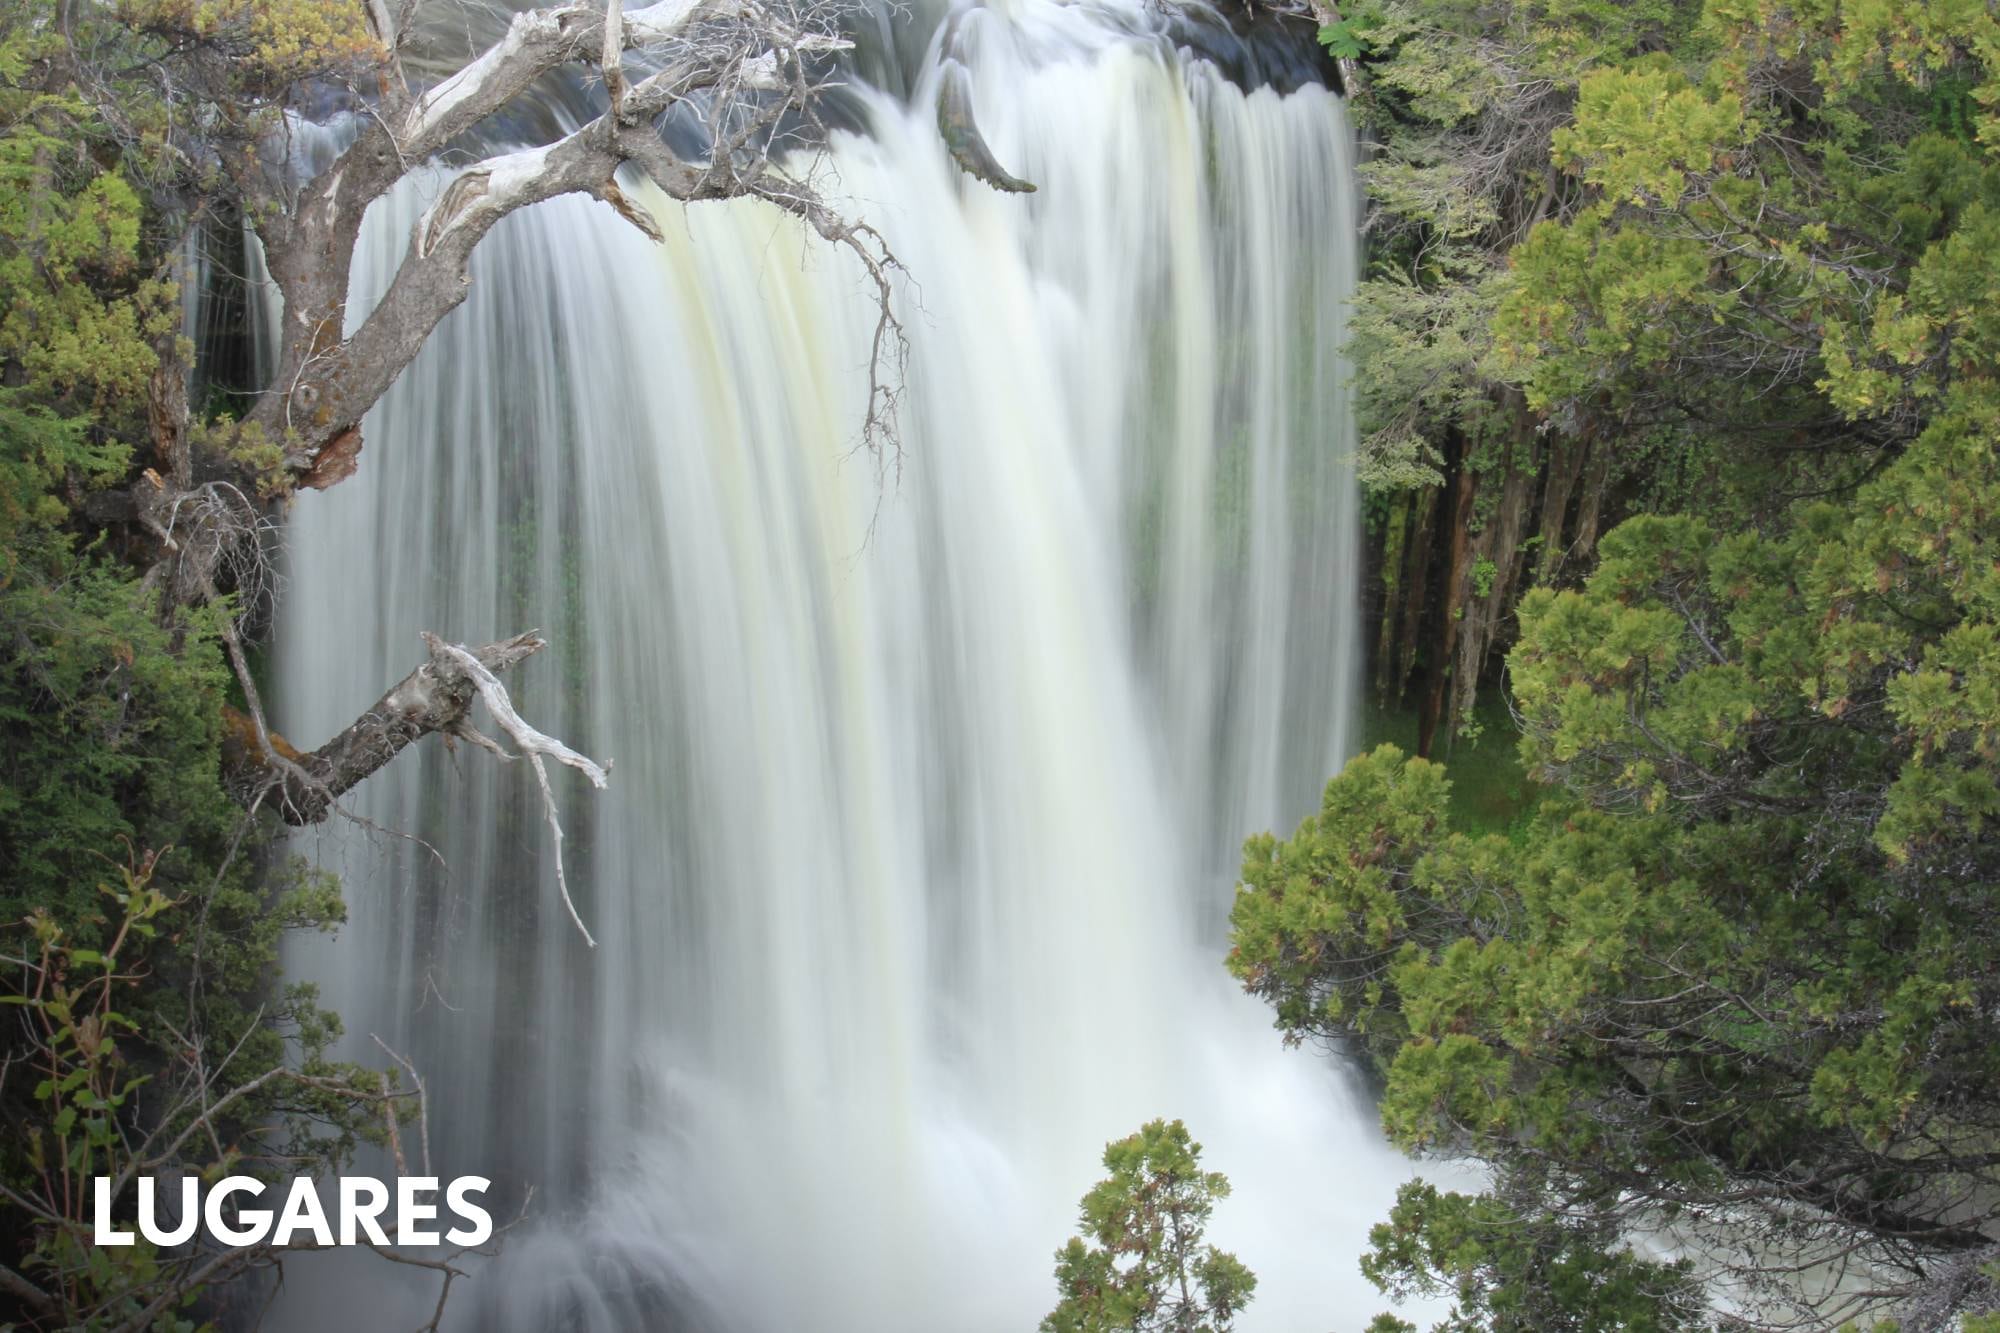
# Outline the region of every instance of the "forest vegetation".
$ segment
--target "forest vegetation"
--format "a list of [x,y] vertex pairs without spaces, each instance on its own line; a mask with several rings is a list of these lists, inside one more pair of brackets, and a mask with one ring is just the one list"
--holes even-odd
[[1293,1040],[1328,1039],[1377,1067],[1385,1128],[1407,1148],[1480,1162],[1491,1184],[1477,1196],[1407,1186],[1363,1264],[1384,1291],[1446,1294],[1456,1311],[1439,1329],[2000,1328],[2000,648],[2000,300],[2000,25],[1987,5],[1873,0],[1709,0],[1704,4],[1362,0],[1321,33],[1361,74],[1355,97],[1373,137],[1371,275],[1360,293],[1354,348],[1383,581],[1375,678],[1384,694],[1419,693],[1420,751],[1440,757],[1482,688],[1506,693],[1535,806],[1505,833],[1454,824],[1446,765],[1385,746],[1350,763],[1295,834],[1248,842],[1228,965]]
[[1216,1203],[1231,1193],[1225,1174],[1201,1170],[1202,1149],[1180,1121],[1152,1121],[1128,1137],[1106,1145],[1102,1161],[1109,1174],[1082,1197],[1078,1218],[1087,1237],[1072,1237],[1058,1253],[1055,1276],[1061,1300],[1040,1326],[1040,1333],[1229,1333],[1237,1316],[1254,1297],[1256,1278],[1235,1256],[1202,1242]]

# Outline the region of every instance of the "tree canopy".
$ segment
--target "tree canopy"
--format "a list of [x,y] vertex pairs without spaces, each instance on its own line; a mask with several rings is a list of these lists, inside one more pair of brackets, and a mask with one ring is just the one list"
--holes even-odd
[[[1459,1328],[1690,1327],[1724,1291],[1754,1320],[1899,1318],[1907,1331],[2000,1310],[2000,900],[2000,462],[2000,346],[1994,343],[2000,24],[1984,6],[1712,1],[1704,5],[1528,5],[1479,10],[1387,2],[1355,11],[1377,96],[1401,122],[1371,179],[1390,235],[1414,237],[1365,297],[1360,374],[1405,416],[1380,419],[1372,445],[1378,482],[1399,485],[1427,464],[1426,425],[1507,408],[1543,439],[1585,439],[1643,481],[1586,569],[1523,566],[1506,674],[1526,768],[1546,792],[1530,822],[1504,837],[1453,828],[1445,768],[1383,748],[1350,763],[1294,837],[1248,842],[1229,966],[1293,1038],[1328,1037],[1365,1051],[1385,1076],[1384,1123],[1400,1143],[1488,1162],[1494,1187],[1477,1198],[1407,1190],[1367,1265],[1383,1285],[1455,1290]],[[1490,122],[1502,102],[1523,113],[1511,128]]]
[[1040,1326],[1042,1333],[1227,1333],[1254,1293],[1257,1279],[1236,1257],[1202,1241],[1216,1202],[1229,1197],[1229,1184],[1224,1174],[1200,1169],[1201,1149],[1181,1122],[1157,1120],[1104,1148],[1103,1164],[1109,1174],[1084,1196],[1078,1214],[1082,1237],[1073,1237],[1056,1255],[1056,1279],[1062,1299]]

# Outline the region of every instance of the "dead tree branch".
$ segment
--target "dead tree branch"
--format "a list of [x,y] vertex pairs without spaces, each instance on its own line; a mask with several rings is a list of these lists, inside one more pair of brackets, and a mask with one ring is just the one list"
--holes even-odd
[[[247,805],[269,798],[288,824],[303,825],[321,822],[336,809],[341,795],[388,763],[411,743],[433,733],[467,741],[504,759],[526,757],[535,771],[553,841],[557,883],[570,918],[592,949],[596,943],[570,898],[561,853],[563,837],[544,758],[578,770],[599,790],[607,786],[609,769],[523,721],[497,675],[546,646],[539,634],[532,631],[476,649],[450,644],[428,632],[422,635],[429,657],[344,730],[314,751],[302,752],[264,725],[260,709],[248,717],[236,714],[224,751],[227,785]],[[474,698],[482,700],[519,753],[510,753],[471,724],[470,711]]]
[[[603,789],[608,783],[608,765],[602,766],[527,724],[518,716],[503,685],[481,660],[462,647],[445,644],[432,635],[424,635],[435,661],[440,654],[455,662],[470,679],[497,722],[529,760],[538,781],[552,838],[557,882],[567,913],[591,949],[597,945],[576,909],[568,891],[561,853],[564,838],[544,762],[545,756],[584,773],[595,788]],[[476,733],[462,719],[457,730],[473,735],[486,747],[498,753],[498,747]]]
[[[341,795],[388,763],[409,744],[433,732],[454,733],[463,723],[479,688],[456,657],[434,650],[428,661],[420,665],[340,733],[313,751],[300,751],[275,732],[267,733],[269,746],[284,763],[274,763],[266,757],[264,738],[251,734],[251,725],[238,722],[224,744],[224,764],[229,787],[240,799],[275,789],[275,805],[287,823],[301,826],[325,821]],[[537,633],[531,632],[473,650],[468,654],[490,672],[507,670],[546,645]]]
[[[626,12],[614,1],[550,6],[516,15],[500,39],[463,68],[416,96],[405,91],[399,46],[384,51],[397,76],[386,79],[359,136],[331,165],[270,213],[262,237],[285,310],[276,380],[247,424],[284,445],[287,471],[298,486],[326,487],[352,473],[360,446],[360,419],[411,362],[440,320],[467,298],[471,251],[503,216],[562,194],[584,193],[602,200],[657,241],[658,225],[620,189],[619,172],[636,170],[671,199],[685,202],[750,197],[772,202],[860,260],[884,312],[863,436],[872,446],[888,437],[894,388],[884,388],[904,348],[887,275],[899,266],[877,232],[840,215],[781,151],[801,146],[778,131],[788,116],[812,122],[812,105],[828,85],[821,57],[841,47],[838,0],[792,7],[755,0],[666,0]],[[551,72],[568,64],[597,69],[611,98],[604,113],[554,142],[488,156],[459,173],[418,223],[397,273],[378,305],[348,333],[348,276],[365,211],[370,204]],[[714,131],[706,156],[685,158],[671,148],[657,127],[664,117],[685,106]],[[629,79],[627,58],[650,72]]]

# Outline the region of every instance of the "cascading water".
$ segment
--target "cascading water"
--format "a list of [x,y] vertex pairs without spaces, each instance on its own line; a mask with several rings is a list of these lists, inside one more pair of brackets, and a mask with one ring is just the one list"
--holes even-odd
[[[834,145],[831,191],[884,232],[912,275],[903,302],[913,344],[897,460],[856,453],[873,308],[856,267],[763,205],[655,205],[667,239],[657,247],[597,203],[563,199],[506,220],[477,252],[474,293],[370,418],[359,476],[296,507],[278,679],[286,732],[317,737],[341,725],[417,658],[419,629],[474,643],[540,625],[553,645],[509,680],[525,716],[615,766],[608,792],[559,785],[571,885],[602,947],[588,951],[561,911],[532,777],[428,742],[365,785],[358,813],[413,840],[343,823],[305,845],[345,876],[351,924],[290,960],[347,1018],[350,1055],[382,1064],[374,1032],[425,1072],[437,1169],[537,1187],[533,1216],[452,1300],[463,1327],[1020,1331],[1054,1303],[1050,1267],[1105,1142],[1156,1116],[1183,1117],[1236,1188],[1212,1231],[1263,1279],[1246,1328],[1358,1326],[1379,1301],[1353,1264],[1404,1168],[1379,1141],[1365,1100],[1322,1058],[1287,1050],[1220,968],[1221,920],[1243,834],[1295,822],[1348,751],[1357,659],[1355,491],[1338,343],[1356,252],[1350,132],[1326,89],[1242,91],[1124,0],[966,15],[959,36],[987,141],[1041,192],[1003,197],[957,174],[937,137],[930,84],[905,103],[865,94],[867,132]],[[402,1299],[427,1316],[430,1275],[378,1265],[329,1304],[309,1272],[290,1281],[286,1327],[376,1327]],[[435,179],[378,205],[357,267],[361,294],[383,288]]]

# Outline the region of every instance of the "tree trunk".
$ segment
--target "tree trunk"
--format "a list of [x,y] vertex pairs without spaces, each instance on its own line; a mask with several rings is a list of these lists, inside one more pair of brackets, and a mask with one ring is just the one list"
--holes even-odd
[[1414,493],[1398,493],[1394,500],[1377,561],[1376,578],[1380,599],[1375,607],[1376,639],[1373,657],[1373,679],[1378,708],[1388,708],[1392,693],[1392,682],[1400,683],[1395,673],[1396,626],[1403,599],[1401,595],[1404,551],[1415,523],[1419,497]]
[[1607,442],[1586,438],[1584,445],[1589,451],[1576,527],[1576,536],[1567,553],[1577,558],[1589,561],[1594,552],[1608,483],[1612,449]]
[[1584,440],[1556,434],[1552,439],[1548,460],[1545,467],[1545,484],[1538,529],[1542,542],[1542,550],[1537,572],[1537,583],[1548,583],[1560,572],[1567,554],[1563,539],[1569,507],[1576,490],[1587,448]]
[[1458,462],[1449,510],[1449,557],[1445,567],[1436,651],[1430,662],[1419,720],[1418,755],[1431,757],[1440,723],[1445,721],[1451,671],[1457,654],[1458,635],[1469,590],[1471,535],[1469,530],[1478,488],[1478,474],[1461,458]]
[[[1522,430],[1511,445],[1496,511],[1486,522],[1473,545],[1472,569],[1468,569],[1465,612],[1458,629],[1459,641],[1452,702],[1447,723],[1455,730],[1475,705],[1479,685],[1502,618],[1512,608],[1523,563],[1521,544],[1535,479],[1533,436]],[[1475,586],[1474,572],[1484,561],[1489,573],[1484,595]]]
[[1413,497],[1413,529],[1405,550],[1400,585],[1399,623],[1393,667],[1393,696],[1388,702],[1399,704],[1407,697],[1418,660],[1425,621],[1425,613],[1430,597],[1434,542],[1439,513],[1448,494],[1444,487],[1427,487]]

